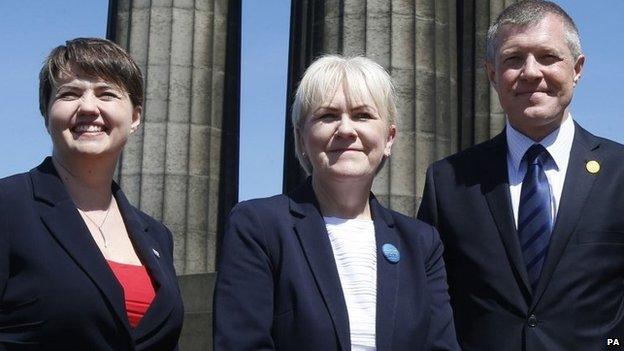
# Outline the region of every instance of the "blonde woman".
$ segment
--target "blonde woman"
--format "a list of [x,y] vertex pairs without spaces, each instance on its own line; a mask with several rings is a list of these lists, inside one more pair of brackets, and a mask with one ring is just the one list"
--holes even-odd
[[214,344],[216,350],[458,350],[447,289],[441,243],[433,227],[383,207],[371,192],[372,181],[390,153],[397,133],[395,98],[390,77],[382,67],[367,58],[327,56],[316,60],[306,71],[298,89],[292,112],[297,156],[310,177],[302,186],[291,194],[243,202],[233,210],[222,243],[214,301]]

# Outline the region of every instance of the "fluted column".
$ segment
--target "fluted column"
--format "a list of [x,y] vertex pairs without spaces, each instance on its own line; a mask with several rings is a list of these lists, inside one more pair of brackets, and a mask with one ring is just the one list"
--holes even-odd
[[[214,272],[218,229],[237,197],[238,129],[238,90],[239,64],[238,45],[231,45],[231,39],[239,41],[240,13],[240,0],[119,0],[111,2],[111,14],[109,22],[109,37],[127,49],[140,66],[145,77],[146,98],[143,113],[142,127],[130,140],[123,153],[119,164],[118,179],[131,202],[170,228],[174,238],[174,262],[178,274]],[[225,120],[224,108],[230,112]]]
[[502,10],[516,1],[512,0],[467,0],[462,2],[461,9],[463,23],[461,27],[463,39],[460,63],[460,68],[463,72],[460,96],[462,96],[460,147],[465,148],[469,146],[489,139],[497,134],[503,129],[505,121],[504,113],[501,108],[496,93],[490,85],[484,68],[485,54],[485,41],[488,28]]
[[[513,2],[509,0],[418,0],[414,1],[396,0],[303,0],[293,3],[291,23],[291,56],[289,73],[290,103],[297,83],[306,67],[314,58],[326,53],[338,53],[346,55],[364,55],[375,60],[390,72],[395,82],[398,98],[398,138],[393,149],[393,154],[386,166],[375,179],[373,190],[385,205],[409,215],[415,215],[424,184],[426,168],[430,163],[478,142],[484,141],[499,132],[504,124],[504,117],[495,94],[490,88],[483,66],[485,49],[485,35],[490,24],[505,6]],[[291,139],[286,139],[285,190],[292,189],[302,177],[295,164]],[[303,46],[297,43],[312,42],[316,44]]]

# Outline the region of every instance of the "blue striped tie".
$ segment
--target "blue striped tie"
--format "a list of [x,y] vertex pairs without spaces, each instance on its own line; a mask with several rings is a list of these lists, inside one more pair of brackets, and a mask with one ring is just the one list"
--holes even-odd
[[543,146],[539,144],[533,144],[524,155],[527,165],[527,171],[522,184],[518,217],[518,231],[520,243],[531,286],[534,290],[537,284],[547,252],[552,231],[551,198],[549,183],[544,171],[543,166],[549,155]]

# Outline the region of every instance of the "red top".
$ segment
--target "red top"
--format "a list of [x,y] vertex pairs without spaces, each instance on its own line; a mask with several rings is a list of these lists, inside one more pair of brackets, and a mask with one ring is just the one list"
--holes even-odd
[[134,265],[115,262],[107,260],[108,263],[120,284],[122,285],[124,292],[127,315],[130,325],[134,328],[138,325],[141,319],[145,314],[155,296],[155,291],[149,275],[145,267]]

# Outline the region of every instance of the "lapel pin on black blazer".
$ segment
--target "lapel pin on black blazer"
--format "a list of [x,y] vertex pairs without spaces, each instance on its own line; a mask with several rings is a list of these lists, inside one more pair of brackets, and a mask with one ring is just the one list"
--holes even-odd
[[400,254],[397,248],[393,245],[389,243],[383,244],[382,251],[385,257],[389,262],[394,263],[398,263],[400,259]]

